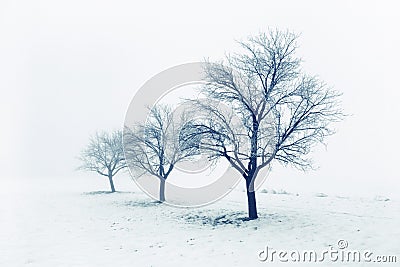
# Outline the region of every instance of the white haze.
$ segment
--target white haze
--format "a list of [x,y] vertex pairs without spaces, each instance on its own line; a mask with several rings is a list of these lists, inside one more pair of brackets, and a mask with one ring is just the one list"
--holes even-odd
[[236,48],[234,40],[244,38],[268,27],[287,28],[301,33],[299,54],[304,60],[305,70],[320,77],[333,87],[343,93],[343,106],[346,113],[351,114],[344,122],[337,125],[337,134],[327,140],[328,148],[320,147],[316,149],[314,157],[319,169],[312,172],[304,173],[275,166],[265,185],[292,190],[306,190],[347,194],[383,194],[391,196],[399,192],[398,153],[400,147],[398,135],[400,110],[399,106],[398,69],[400,40],[398,30],[399,21],[396,1],[244,1],[239,4],[229,1],[49,1],[43,1],[0,1],[0,116],[1,120],[0,143],[0,157],[2,186],[6,187],[11,180],[36,179],[40,182],[49,179],[84,179],[88,175],[78,173],[74,170],[80,163],[75,159],[91,134],[98,130],[110,130],[122,127],[126,109],[135,91],[147,80],[159,72],[178,64],[202,60],[206,57],[217,59]]

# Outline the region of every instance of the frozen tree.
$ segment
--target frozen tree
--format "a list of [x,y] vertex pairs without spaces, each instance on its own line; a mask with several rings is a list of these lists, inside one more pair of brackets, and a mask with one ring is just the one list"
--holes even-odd
[[122,131],[116,131],[112,133],[102,132],[98,132],[93,136],[91,137],[88,145],[82,152],[80,157],[82,164],[78,169],[97,172],[100,175],[108,177],[111,189],[111,192],[115,192],[115,189],[113,181],[113,177],[121,170],[126,167],[122,141]]
[[203,94],[214,100],[218,100],[230,108],[230,112],[223,111],[211,100],[209,104],[203,101],[193,101],[199,111],[208,113],[207,119],[198,119],[189,126],[196,128],[185,138],[192,138],[196,135],[201,137],[200,148],[204,151],[208,151],[211,159],[224,158],[242,175],[246,183],[248,204],[249,219],[258,219],[254,183],[261,169],[270,167],[273,160],[302,169],[308,169],[312,167],[312,163],[308,155],[313,145],[323,141],[325,137],[332,134],[331,122],[337,121],[343,118],[339,103],[340,94],[328,87],[316,77],[303,74],[300,68],[301,59],[295,56],[298,36],[288,31],[272,30],[252,37],[243,42],[239,42],[243,52],[227,56],[225,61],[214,63],[207,62],[205,71],[208,83],[201,89]]
[[198,154],[198,147],[194,142],[195,138],[189,139],[185,142],[182,142],[182,127],[188,122],[188,118],[184,113],[176,115],[168,105],[159,104],[150,109],[147,121],[143,124],[138,124],[131,127],[125,126],[124,135],[124,145],[127,164],[134,169],[135,175],[138,177],[145,174],[149,174],[155,176],[160,180],[159,197],[160,202],[165,201],[165,183],[177,163],[187,159],[194,155]]

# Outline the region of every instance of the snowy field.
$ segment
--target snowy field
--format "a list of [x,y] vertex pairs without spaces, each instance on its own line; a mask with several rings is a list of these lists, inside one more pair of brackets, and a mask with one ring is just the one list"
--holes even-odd
[[304,194],[260,189],[257,194],[260,219],[253,221],[243,221],[246,214],[245,192],[239,187],[221,201],[205,207],[194,209],[175,208],[154,202],[143,193],[127,178],[116,178],[117,193],[110,194],[100,190],[108,190],[106,181],[93,179],[53,179],[39,184],[26,181],[13,182],[8,191],[3,189],[0,196],[0,266],[167,266],[286,266],[290,263],[260,261],[257,254],[266,247],[277,250],[314,250],[318,253],[327,249],[331,246],[337,248],[337,241],[341,239],[348,241],[348,250],[369,250],[376,255],[397,255],[397,263],[347,263],[326,261],[322,263],[294,263],[293,266],[399,266],[400,256],[400,201],[381,197],[350,197],[320,194]]

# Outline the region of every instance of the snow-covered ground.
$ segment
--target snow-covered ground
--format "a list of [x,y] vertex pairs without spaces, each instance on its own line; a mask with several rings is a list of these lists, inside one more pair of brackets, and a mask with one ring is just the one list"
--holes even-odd
[[[258,190],[257,197],[260,219],[253,221],[242,220],[246,215],[246,195],[240,186],[222,200],[206,207],[192,209],[176,208],[157,203],[150,199],[127,178],[125,184],[116,183],[118,192],[113,194],[102,192],[93,179],[55,179],[38,182],[17,180],[7,189],[0,192],[0,266],[161,266],[287,266],[277,260],[272,263],[259,261],[258,255],[267,245],[269,249],[293,251],[313,250],[319,253],[331,247],[338,249],[337,240],[348,241],[348,249],[373,252],[373,256],[380,255],[397,255],[397,263],[387,263],[383,266],[400,266],[400,201],[381,197],[347,197],[334,195],[293,193],[276,190]],[[376,263],[345,263],[326,260],[318,266],[381,266]],[[294,263],[295,266],[311,266],[318,263]]]

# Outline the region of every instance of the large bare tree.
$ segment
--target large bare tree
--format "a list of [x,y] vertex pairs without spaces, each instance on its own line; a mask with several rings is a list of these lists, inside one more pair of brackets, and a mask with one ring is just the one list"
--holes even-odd
[[82,164],[78,169],[84,170],[93,171],[103,176],[108,177],[111,189],[111,192],[115,192],[115,188],[113,178],[118,172],[126,167],[122,141],[122,131],[117,131],[110,133],[102,131],[103,132],[98,132],[93,136],[91,137],[88,145],[82,152],[80,157]]
[[[288,31],[272,30],[249,38],[245,41],[239,43],[242,49],[240,53],[227,56],[225,61],[214,63],[208,62],[205,71],[208,83],[202,87],[202,93],[214,100],[218,100],[230,107],[231,112],[222,111],[212,100],[207,104],[203,100],[194,102],[198,109],[209,114],[206,119],[198,119],[189,126],[196,128],[186,138],[191,138],[195,135],[201,137],[200,148],[209,153],[211,158],[224,158],[229,161],[232,166],[241,173],[246,183],[248,204],[249,219],[258,219],[254,186],[254,182],[262,168],[268,168],[273,160],[302,169],[312,168],[312,162],[308,155],[313,145],[323,141],[325,137],[333,133],[330,123],[342,119],[342,113],[339,103],[340,94],[326,86],[324,82],[320,81],[317,77],[303,74],[300,68],[301,59],[295,55],[298,35]],[[232,114],[239,119],[234,121]]]
[[131,127],[125,125],[124,136],[124,145],[127,164],[132,167],[137,178],[144,174],[149,174],[159,178],[160,182],[159,195],[159,202],[165,201],[165,183],[177,163],[187,159],[198,153],[198,148],[194,143],[193,138],[189,139],[185,142],[182,142],[182,135],[181,131],[188,119],[185,113],[174,114],[170,106],[163,104],[156,104],[150,111],[147,120],[144,124],[138,124]]

